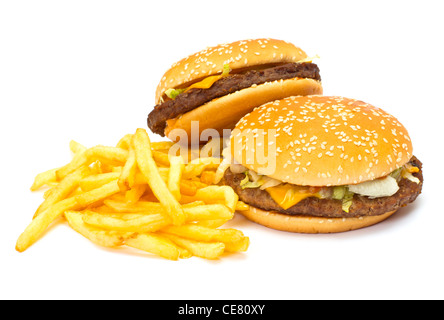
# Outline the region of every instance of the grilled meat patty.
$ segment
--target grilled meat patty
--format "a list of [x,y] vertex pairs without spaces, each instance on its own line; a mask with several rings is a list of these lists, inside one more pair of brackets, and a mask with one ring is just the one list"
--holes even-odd
[[420,171],[412,174],[420,180],[420,185],[407,179],[401,179],[399,183],[399,189],[397,193],[389,197],[371,198],[355,194],[353,198],[353,201],[348,213],[342,210],[342,201],[331,199],[321,199],[314,197],[306,198],[295,205],[285,210],[274,201],[267,191],[256,188],[249,188],[243,189],[240,185],[241,181],[245,178],[245,174],[233,174],[230,169],[226,170],[224,177],[225,184],[231,186],[238,195],[240,200],[252,206],[268,211],[274,211],[285,214],[294,215],[304,215],[320,217],[335,218],[369,216],[374,216],[383,214],[400,208],[415,200],[417,196],[421,193],[423,181],[422,168],[422,164],[416,157],[412,157],[410,164],[420,169]]
[[290,63],[260,70],[250,70],[243,73],[231,74],[218,80],[209,89],[203,89],[193,88],[179,95],[173,100],[168,100],[155,106],[153,111],[148,116],[148,126],[153,132],[163,136],[167,120],[176,118],[180,115],[190,111],[212,100],[243,89],[248,88],[255,84],[261,84],[268,82],[284,79],[301,78],[309,78],[321,81],[318,65],[311,63]]

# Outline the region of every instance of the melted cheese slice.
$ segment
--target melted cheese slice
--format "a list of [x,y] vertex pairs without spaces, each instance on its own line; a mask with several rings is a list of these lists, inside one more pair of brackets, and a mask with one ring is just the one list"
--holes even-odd
[[295,205],[301,201],[309,197],[315,197],[319,198],[321,197],[319,193],[314,193],[309,191],[309,189],[304,187],[287,184],[282,184],[277,186],[265,189],[270,195],[277,204],[285,210]]
[[223,75],[218,75],[216,76],[210,76],[206,78],[199,82],[195,83],[187,88],[185,91],[186,92],[193,88],[206,89],[207,89],[211,88],[214,83],[224,77]]

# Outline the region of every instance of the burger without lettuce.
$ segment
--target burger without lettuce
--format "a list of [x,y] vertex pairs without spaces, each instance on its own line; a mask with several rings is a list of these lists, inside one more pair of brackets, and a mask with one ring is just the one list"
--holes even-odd
[[421,192],[423,183],[422,164],[412,153],[412,143],[407,131],[397,119],[384,111],[367,103],[342,97],[305,96],[287,98],[258,107],[239,121],[232,133],[228,146],[224,151],[225,158],[218,170],[217,175],[236,191],[240,199],[249,205],[250,210],[240,212],[254,222],[279,230],[304,233],[327,233],[348,231],[372,225],[386,219],[400,208],[415,200]]
[[174,129],[182,129],[191,137],[192,121],[199,121],[199,134],[206,129],[215,129],[222,135],[224,129],[232,129],[240,118],[257,107],[265,103],[290,96],[322,94],[321,80],[318,67],[307,55],[303,50],[288,42],[274,39],[255,39],[223,44],[200,51],[177,62],[164,74],[156,90],[156,105],[153,110],[148,116],[148,126],[153,132],[177,142],[177,137],[170,132]]

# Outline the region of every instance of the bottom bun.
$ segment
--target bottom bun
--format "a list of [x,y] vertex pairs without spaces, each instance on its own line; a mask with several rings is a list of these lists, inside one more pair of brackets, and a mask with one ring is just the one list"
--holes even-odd
[[282,99],[291,96],[320,95],[323,91],[322,84],[318,81],[306,78],[296,78],[294,79],[280,80],[250,87],[233,93],[211,101],[174,119],[168,120],[165,135],[173,141],[178,142],[179,136],[177,136],[173,130],[178,129],[184,130],[190,139],[192,130],[192,121],[199,121],[199,136],[206,129],[216,129],[221,137],[224,129],[233,129],[238,121],[245,115],[250,112],[255,108],[268,102]]
[[248,211],[238,211],[248,219],[252,221],[270,228],[278,230],[299,233],[309,233],[313,234],[318,233],[336,233],[354,230],[370,226],[378,223],[388,218],[397,211],[396,210],[377,216],[369,216],[354,218],[328,218],[304,216],[300,215],[288,215],[270,211],[266,211],[250,206]]

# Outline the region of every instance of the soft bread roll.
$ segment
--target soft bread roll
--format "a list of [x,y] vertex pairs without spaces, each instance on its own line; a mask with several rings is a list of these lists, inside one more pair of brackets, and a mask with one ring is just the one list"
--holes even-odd
[[267,102],[284,98],[289,96],[302,95],[322,94],[323,90],[320,82],[312,79],[292,79],[276,81],[255,86],[241,90],[214,100],[183,115],[178,118],[167,121],[167,126],[165,130],[165,135],[173,141],[177,141],[178,137],[173,130],[176,129],[181,129],[191,138],[196,139],[200,137],[191,137],[193,121],[198,121],[199,133],[207,129],[215,129],[222,137],[223,129],[233,129],[240,118],[251,111],[255,108]]

